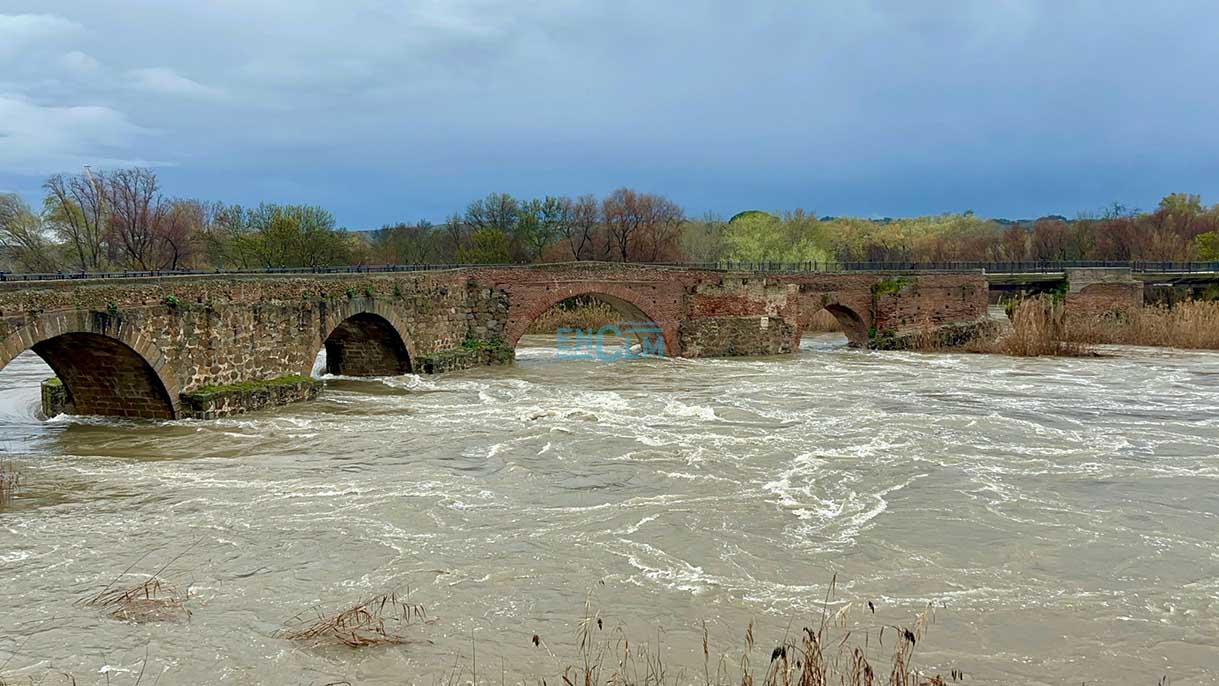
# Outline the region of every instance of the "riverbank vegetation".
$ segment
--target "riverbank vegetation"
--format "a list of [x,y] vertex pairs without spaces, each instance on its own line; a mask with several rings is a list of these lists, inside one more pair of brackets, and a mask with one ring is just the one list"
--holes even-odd
[[1179,193],[1166,196],[1152,211],[1138,211],[1115,205],[1099,213],[1017,220],[983,218],[969,211],[908,218],[821,217],[803,210],[772,212],[746,210],[726,219],[713,215],[691,218],[683,207],[661,195],[622,187],[604,196],[548,196],[524,199],[497,192],[471,202],[439,223],[423,220],[389,223],[378,229],[358,231],[340,228],[333,215],[319,206],[267,203],[252,207],[168,195],[153,170],[137,168],[53,175],[45,181],[39,207],[14,194],[0,194],[0,271],[68,271],[275,268],[395,264],[516,263],[594,260],[629,262],[907,262],[1061,260],[1219,260],[1219,205],[1205,206],[1199,196]]
[[1118,313],[1073,323],[1065,333],[1070,340],[1091,344],[1110,344],[1170,347],[1219,350],[1219,301],[1184,301],[1171,305],[1152,305],[1126,313]]
[[[584,614],[576,626],[568,652],[556,652],[543,636],[534,634],[530,640],[534,649],[541,654],[528,678],[532,682],[578,685],[607,684],[621,686],[675,686],[684,684],[770,686],[882,686],[942,686],[965,679],[963,672],[950,668],[930,675],[915,666],[916,647],[922,642],[935,615],[930,606],[906,626],[882,622],[856,623],[851,618],[861,612],[876,621],[875,605],[840,604],[831,610],[828,597],[821,615],[806,623],[792,620],[780,634],[759,639],[753,621],[741,628],[734,638],[726,642],[714,637],[705,620],[695,645],[666,645],[659,629],[646,636],[632,635],[624,624],[611,624],[607,617],[586,603]],[[475,645],[469,656],[462,655],[442,683],[457,685],[487,680],[486,674],[479,676]]]
[[993,340],[976,342],[967,347],[977,351],[1022,357],[1053,356],[1068,357],[1090,356],[1096,354],[1084,343],[1073,339],[1067,334],[1068,328],[1062,301],[1050,296],[1038,296],[1019,300],[1009,310],[1010,327],[1002,331]]

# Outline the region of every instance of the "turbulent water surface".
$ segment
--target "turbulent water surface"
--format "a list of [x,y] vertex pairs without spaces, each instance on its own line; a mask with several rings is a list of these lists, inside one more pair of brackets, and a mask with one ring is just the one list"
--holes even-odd
[[[820,621],[830,580],[838,579],[829,612],[853,603],[845,614],[883,666],[894,635],[877,644],[880,625],[908,625],[931,603],[935,619],[916,651],[916,664],[932,672],[962,669],[972,683],[1087,684],[1219,684],[1219,354],[1126,348],[1105,359],[1014,359],[989,356],[876,353],[846,349],[833,336],[806,340],[800,355],[778,359],[596,361],[558,360],[544,337],[525,342],[515,367],[474,370],[435,378],[329,379],[321,400],[228,420],[156,422],[35,418],[39,381],[50,372],[29,353],[0,372],[0,446],[25,477],[24,492],[0,517],[0,670],[6,677],[71,671],[79,683],[133,684],[143,659],[163,683],[392,684],[444,682],[456,667],[481,681],[560,680],[587,602],[604,620],[603,634],[624,625],[635,645],[661,643],[667,670],[703,684],[702,625],[737,682],[745,627],[754,622],[756,680],[783,634]],[[276,634],[303,610],[332,609],[395,588],[425,606],[432,622],[408,628],[411,645],[358,650],[303,647]],[[190,593],[187,623],[124,623],[77,603],[131,567],[128,584],[172,561],[162,576]]]

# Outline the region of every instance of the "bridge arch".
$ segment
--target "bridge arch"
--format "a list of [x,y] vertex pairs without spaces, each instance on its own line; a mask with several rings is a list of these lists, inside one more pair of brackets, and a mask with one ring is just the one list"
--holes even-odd
[[[848,340],[849,345],[853,347],[864,347],[868,344],[869,326],[868,320],[863,317],[855,307],[837,300],[826,301],[826,300],[815,301],[810,298],[802,303],[802,309],[810,314],[814,314],[823,309],[831,314],[841,327]],[[805,321],[802,317],[797,336],[797,342],[803,334]]]
[[850,345],[855,347],[866,346],[868,339],[868,326],[864,319],[852,308],[839,302],[825,305],[824,309],[834,316],[842,327]]
[[664,355],[673,357],[679,353],[676,324],[659,316],[658,308],[647,298],[625,286],[609,283],[590,283],[549,289],[538,295],[527,299],[527,304],[510,314],[505,331],[507,345],[514,348],[533,322],[548,310],[566,300],[574,298],[587,298],[606,303],[622,315],[625,321],[638,322],[650,322],[659,328],[664,341]]
[[120,317],[98,312],[44,315],[9,335],[0,345],[0,370],[25,350],[31,350],[50,366],[65,387],[77,414],[165,419],[178,417],[180,405],[180,388],[161,352]]
[[[381,303],[366,299],[362,302],[352,301],[323,315],[319,349],[326,349],[326,371],[331,374],[350,376],[396,376],[412,372],[415,347],[408,334],[405,324],[393,309]],[[311,358],[304,373],[308,376],[314,362]]]

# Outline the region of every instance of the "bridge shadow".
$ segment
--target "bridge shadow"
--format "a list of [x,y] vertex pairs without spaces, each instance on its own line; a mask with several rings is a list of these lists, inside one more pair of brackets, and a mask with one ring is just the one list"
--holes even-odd
[[412,371],[411,357],[403,333],[386,317],[373,312],[359,312],[340,321],[325,340],[314,365],[317,372],[317,360],[324,360],[324,371],[332,375],[360,377],[395,376],[406,374]]

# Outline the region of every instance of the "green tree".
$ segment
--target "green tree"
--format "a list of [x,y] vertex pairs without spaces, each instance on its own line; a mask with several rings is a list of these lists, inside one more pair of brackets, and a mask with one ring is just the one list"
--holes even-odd
[[0,257],[5,258],[21,270],[33,272],[57,271],[60,266],[58,248],[51,241],[41,218],[17,194],[0,194]]
[[1219,232],[1215,231],[1209,231],[1197,235],[1194,239],[1199,259],[1206,261],[1219,261]]
[[458,252],[459,262],[473,264],[498,264],[511,262],[511,248],[509,236],[503,231],[497,228],[487,227],[473,231]]
[[725,226],[724,235],[728,250],[728,258],[734,261],[751,262],[827,262],[831,260],[824,231],[816,218],[801,211],[793,212],[782,217],[758,211],[748,211],[737,215]]
[[245,246],[253,255],[259,265],[270,268],[317,267],[348,264],[352,255],[352,246],[343,232],[336,230],[333,215],[319,206],[263,204],[245,216],[246,230],[240,234]]

